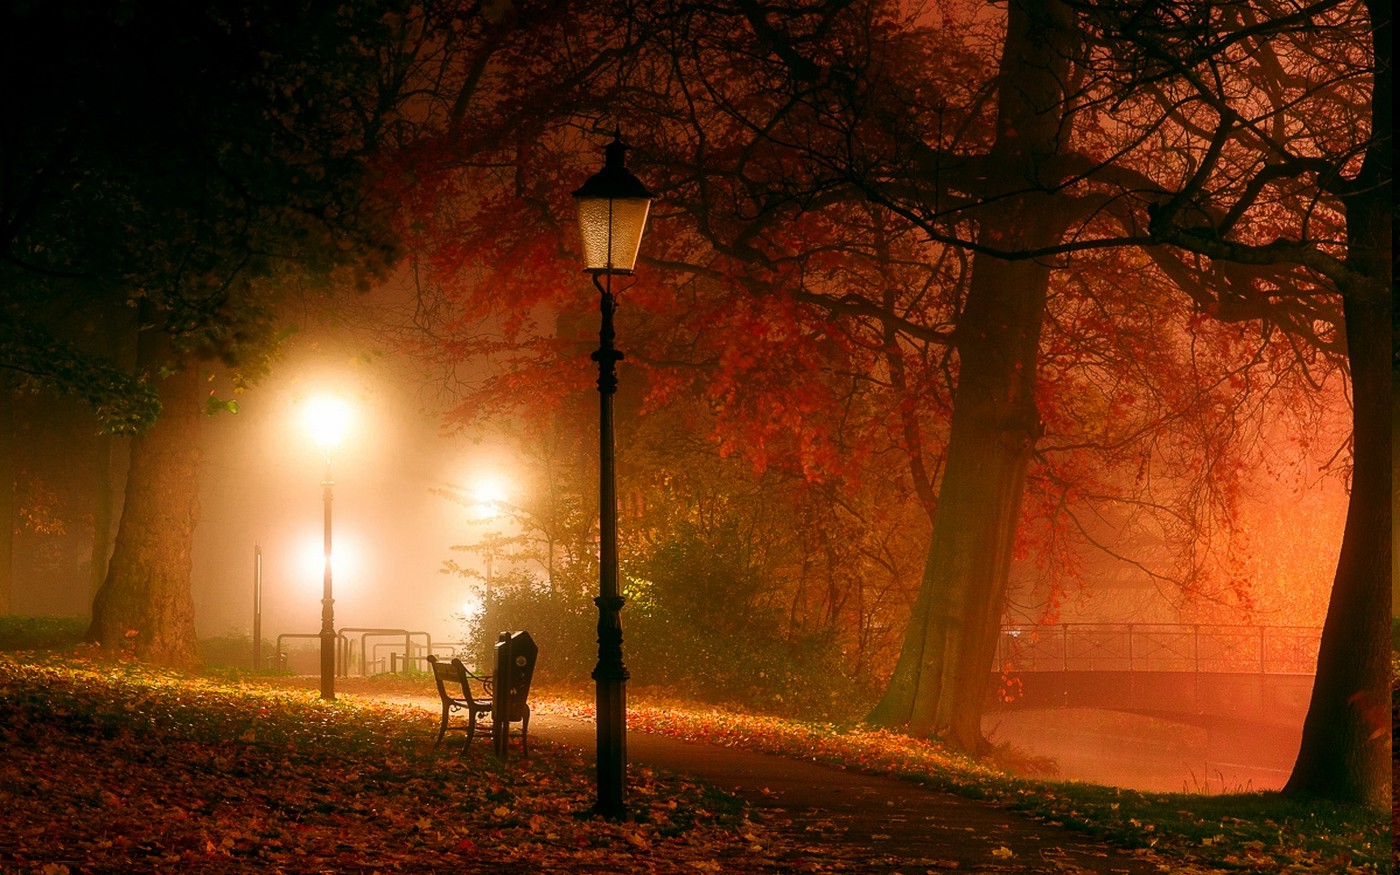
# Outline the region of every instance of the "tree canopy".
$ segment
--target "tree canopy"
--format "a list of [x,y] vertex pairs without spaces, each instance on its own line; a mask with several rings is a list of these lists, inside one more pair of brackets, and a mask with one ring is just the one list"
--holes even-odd
[[[588,309],[569,273],[565,169],[577,166],[581,131],[619,124],[636,150],[636,169],[663,195],[643,257],[653,269],[624,294],[624,337],[654,405],[700,393],[709,406],[719,447],[823,481],[860,471],[899,478],[929,513],[934,532],[905,653],[876,719],[976,748],[980,705],[1010,562],[1020,549],[1063,560],[1065,533],[1112,550],[1112,528],[1155,531],[1179,560],[1163,577],[1242,587],[1224,540],[1242,475],[1264,452],[1259,424],[1318,394],[1345,354],[1357,374],[1356,345],[1342,336],[1370,318],[1347,315],[1350,275],[1332,269],[1347,246],[1350,191],[1375,192],[1385,161],[1360,162],[1388,148],[1365,121],[1389,57],[1369,39],[1387,26],[1355,2],[1295,7],[1202,4],[1143,11],[1101,3],[1013,2],[1005,16],[962,5],[676,3],[618,10],[630,28],[610,31],[589,57],[610,65],[600,72],[552,44],[593,89],[559,113],[540,106],[529,141],[506,144],[495,163],[448,168],[429,238],[451,241],[422,263],[446,294],[433,351],[443,357],[492,356],[499,367],[462,409],[465,415],[525,400],[521,387],[548,384],[554,397],[587,385],[580,325]],[[1111,504],[1137,509],[1108,527],[1082,522]],[[1337,592],[1370,592],[1376,575],[1338,576]],[[1370,795],[1374,776],[1354,781],[1347,793]],[[1373,521],[1385,508],[1362,498]],[[1385,652],[1367,626],[1367,649]]]
[[35,4],[9,5],[4,14],[4,72],[0,106],[7,120],[0,142],[0,280],[5,333],[3,366],[28,381],[89,398],[109,430],[126,431],[152,423],[157,408],[153,374],[138,375],[112,351],[112,334],[150,327],[168,334],[174,357],[215,360],[255,376],[265,364],[274,343],[272,304],[291,285],[343,274],[361,286],[387,270],[399,253],[376,184],[376,162],[386,130],[384,64],[410,8],[405,4],[360,4],[354,10],[316,3],[292,16],[281,4],[233,2],[169,8],[121,2],[80,8]]
[[235,407],[212,394],[208,376],[221,370],[236,391],[266,371],[287,321],[280,311],[287,301],[367,286],[388,273],[401,252],[392,223],[383,154],[405,133],[404,69],[424,56],[426,10],[406,3],[301,5],[232,1],[174,8],[134,2],[68,7],[13,3],[3,12],[3,81],[0,85],[0,254],[0,367],[9,388],[62,391],[88,400],[107,432],[136,433],[122,514],[106,579],[96,595],[90,636],[115,651],[129,645],[142,658],[182,666],[197,661],[190,582],[190,544],[198,516],[199,435],[205,411]]

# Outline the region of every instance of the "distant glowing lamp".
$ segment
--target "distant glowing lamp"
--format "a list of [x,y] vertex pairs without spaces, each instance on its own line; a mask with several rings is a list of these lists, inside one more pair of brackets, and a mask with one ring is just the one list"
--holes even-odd
[[337,640],[334,628],[333,597],[332,506],[334,482],[332,478],[332,450],[339,445],[348,427],[351,418],[349,405],[335,396],[320,396],[309,400],[305,410],[306,422],[317,445],[323,448],[326,454],[325,476],[322,483],[323,489],[324,522],[322,623],[320,632],[321,646],[321,699],[330,701],[335,699],[336,646]]
[[[343,525],[335,540],[334,550],[331,561],[333,577],[344,593],[347,583],[353,591],[357,582],[363,579],[364,555],[354,533],[347,533]],[[312,576],[323,572],[325,559],[323,539],[308,532],[305,542],[299,542],[296,548],[296,566],[302,574]]]
[[319,396],[308,401],[305,410],[305,419],[316,445],[329,451],[340,445],[348,426],[351,418],[349,405],[342,399],[334,396]]
[[506,505],[509,499],[509,491],[505,482],[502,478],[492,475],[482,475],[475,480],[470,495],[478,507],[482,516],[495,516],[502,506]]

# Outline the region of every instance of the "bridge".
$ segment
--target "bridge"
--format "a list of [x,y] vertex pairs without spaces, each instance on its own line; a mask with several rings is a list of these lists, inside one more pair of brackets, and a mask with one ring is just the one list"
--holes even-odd
[[1192,624],[1110,624],[1068,623],[1042,626],[1006,626],[1001,631],[988,710],[1063,707],[1099,708],[1146,714],[1180,722],[1217,727],[1224,723],[1300,726],[1309,702],[1321,630],[1313,627]]
[[983,726],[993,738],[1055,761],[1064,776],[1155,791],[1218,792],[1282,788],[1296,757],[1312,688],[1320,628],[1207,624],[1067,624],[1003,627]]

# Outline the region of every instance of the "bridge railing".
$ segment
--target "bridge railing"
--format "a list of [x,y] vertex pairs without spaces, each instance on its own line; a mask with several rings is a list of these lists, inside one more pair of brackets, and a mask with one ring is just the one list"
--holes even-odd
[[996,670],[1026,672],[1063,671],[1121,671],[1310,674],[1314,672],[1321,629],[1312,627],[1203,624],[1112,624],[1066,623],[1051,626],[1003,626],[998,643]]

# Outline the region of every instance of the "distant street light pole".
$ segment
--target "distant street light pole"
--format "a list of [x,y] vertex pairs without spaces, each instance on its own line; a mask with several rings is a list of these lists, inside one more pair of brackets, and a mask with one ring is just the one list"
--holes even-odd
[[262,557],[260,545],[255,544],[254,551],[253,623],[252,636],[253,643],[252,664],[253,671],[261,670],[261,645]]
[[349,409],[342,400],[331,397],[322,397],[313,400],[307,408],[308,419],[316,444],[325,450],[325,475],[322,482],[324,517],[323,591],[320,640],[321,699],[328,701],[335,700],[336,648],[336,636],[334,625],[332,565],[332,504],[333,498],[332,457],[333,449],[340,443],[349,420]]
[[599,659],[593,674],[597,689],[597,800],[594,813],[607,817],[622,817],[626,812],[626,710],[625,685],[629,675],[623,661],[620,611],[625,601],[618,588],[617,507],[614,458],[613,397],[617,388],[616,364],[624,355],[614,347],[613,315],[616,306],[611,283],[614,275],[632,275],[652,197],[643,184],[625,167],[625,146],[618,133],[605,148],[605,166],[574,192],[586,270],[601,295],[600,348],[590,356],[599,365],[600,421],[600,582],[598,631]]

